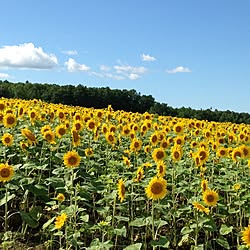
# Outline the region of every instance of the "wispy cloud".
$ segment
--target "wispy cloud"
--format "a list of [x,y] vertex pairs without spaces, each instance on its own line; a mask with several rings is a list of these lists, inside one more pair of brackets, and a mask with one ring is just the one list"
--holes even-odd
[[11,78],[11,76],[9,74],[5,73],[0,73],[0,78],[3,79]]
[[123,80],[126,78],[120,75],[113,74],[105,72],[100,72],[102,73],[96,72],[91,72],[90,75],[91,75],[102,78],[108,78],[116,80]]
[[65,66],[66,65],[69,72],[87,71],[91,70],[89,69],[91,68],[85,65],[86,64],[81,64],[77,63],[74,59],[70,58],[69,57],[68,61],[65,62]]
[[71,55],[76,55],[79,53],[75,50],[65,50],[67,51],[62,51],[62,53],[70,56]]
[[142,54],[141,56],[141,60],[144,61],[149,61],[147,62],[154,61],[156,60],[156,58],[147,54]]
[[140,74],[144,74],[147,70],[146,68],[142,66],[138,67],[136,67],[128,65],[116,65],[112,67],[116,70],[116,72],[120,74],[124,74],[126,75],[131,73]]
[[110,71],[111,69],[111,67],[105,65],[101,65],[100,68],[101,71]]
[[171,69],[166,70],[166,72],[170,74],[181,73],[190,73],[191,71],[189,68],[181,66],[178,66],[178,67]]
[[58,61],[55,55],[45,53],[41,47],[35,47],[33,43],[24,43],[24,44],[9,46],[3,46],[0,50],[0,67],[8,68],[39,69],[50,69],[54,67],[58,64]]

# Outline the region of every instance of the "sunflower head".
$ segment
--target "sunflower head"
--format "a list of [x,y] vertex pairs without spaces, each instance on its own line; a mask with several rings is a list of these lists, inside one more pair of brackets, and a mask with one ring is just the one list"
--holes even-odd
[[0,164],[0,182],[7,182],[11,180],[14,174],[14,170],[12,166],[7,163],[5,164],[1,163],[3,164]]
[[94,153],[93,148],[86,148],[85,151],[85,156],[90,157],[94,155]]
[[204,193],[203,191],[203,201],[204,201],[206,205],[211,206],[215,206],[217,203],[219,199],[218,193],[214,190],[207,189]]
[[250,225],[249,223],[248,227],[245,228],[242,232],[242,238],[241,238],[243,242],[246,246],[250,247]]
[[7,146],[11,146],[13,143],[14,138],[13,135],[9,134],[10,133],[5,133],[4,135],[3,133],[2,140],[3,145]]
[[4,115],[3,120],[4,127],[9,128],[11,128],[15,126],[17,122],[16,116],[15,115],[11,113],[8,113]]
[[161,148],[155,148],[152,154],[152,156],[155,162],[160,162],[158,161],[164,160],[164,159],[166,156],[165,150]]
[[55,222],[55,228],[57,229],[61,229],[65,223],[67,219],[67,215],[64,213],[62,213],[62,214],[56,217]]
[[166,196],[167,192],[167,181],[161,177],[153,177],[149,183],[145,190],[146,194],[149,199],[156,200],[162,199]]
[[58,202],[63,202],[65,199],[65,197],[63,193],[59,193],[56,197],[56,200],[60,201]]
[[63,158],[64,160],[64,165],[69,168],[71,168],[78,167],[80,164],[81,157],[79,155],[76,151],[70,151],[66,153]]
[[125,198],[126,189],[125,188],[125,184],[123,180],[124,179],[119,179],[118,184],[118,197],[122,203]]
[[207,214],[208,215],[210,211],[209,212],[209,208],[204,207],[203,205],[198,202],[194,202],[191,204],[195,207],[194,208],[201,212],[203,212]]

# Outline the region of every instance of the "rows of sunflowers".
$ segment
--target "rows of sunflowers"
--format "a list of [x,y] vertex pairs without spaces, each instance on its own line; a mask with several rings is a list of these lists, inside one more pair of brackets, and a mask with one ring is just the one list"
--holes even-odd
[[[247,249],[250,245],[250,193],[249,189],[250,165],[250,125],[243,124],[221,123],[154,115],[147,113],[142,114],[113,110],[110,106],[105,109],[99,109],[67,106],[59,104],[51,104],[36,100],[2,99],[0,101],[0,135],[1,139],[0,154],[0,237],[1,249],[28,249],[28,246],[40,245],[45,249],[206,249]],[[12,248],[15,244],[21,248]]]

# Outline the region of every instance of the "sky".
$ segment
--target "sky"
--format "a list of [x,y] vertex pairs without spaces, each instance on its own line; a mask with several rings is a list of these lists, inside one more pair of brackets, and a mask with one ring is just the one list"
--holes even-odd
[[227,110],[250,113],[250,14],[250,0],[113,0],[44,0],[40,1],[28,0],[1,0],[0,42],[0,80],[7,80],[11,82],[19,82],[44,83],[64,85],[76,85],[80,84],[89,87],[109,87],[113,89],[134,89],[142,95],[152,95],[157,102],[164,103],[176,108],[187,107],[198,109]]

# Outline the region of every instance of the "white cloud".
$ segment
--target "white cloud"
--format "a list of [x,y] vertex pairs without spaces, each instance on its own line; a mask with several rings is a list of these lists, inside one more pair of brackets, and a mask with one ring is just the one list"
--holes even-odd
[[3,79],[10,78],[10,75],[6,73],[0,73],[0,78],[2,79],[5,78]]
[[100,68],[101,71],[110,71],[111,68],[110,67],[105,65],[101,65]]
[[126,78],[123,76],[114,74],[103,72],[104,73],[92,72],[89,74],[102,78],[108,78],[116,80],[123,80]]
[[142,61],[154,61],[157,59],[154,57],[149,55],[143,54],[141,56]]
[[137,74],[133,73],[132,73],[128,75],[128,78],[131,80],[135,80],[141,77]]
[[190,73],[191,71],[189,68],[181,66],[179,66],[173,69],[167,70],[167,73],[173,74],[178,73]]
[[41,69],[50,69],[54,67],[58,64],[58,61],[55,55],[45,53],[41,47],[35,47],[33,43],[24,43],[24,44],[9,46],[3,46],[0,50],[0,67],[22,68]]
[[124,76],[129,79],[131,80],[135,80],[139,78],[144,74],[148,71],[147,70],[146,68],[141,66],[139,67],[135,67],[128,65],[115,65],[113,67],[116,72],[116,74]]
[[79,53],[75,50],[65,50],[67,51],[62,51],[63,54],[70,55],[76,55]]
[[91,68],[85,65],[86,64],[81,64],[77,63],[74,59],[70,58],[69,57],[68,61],[65,62],[65,66],[66,65],[69,72],[85,71],[89,71],[90,69]]
[[127,65],[123,65],[119,66],[120,65],[116,65],[112,68],[114,68],[118,74],[126,74],[131,73],[140,74],[144,74],[147,70],[146,68],[141,66],[142,67],[135,67]]

